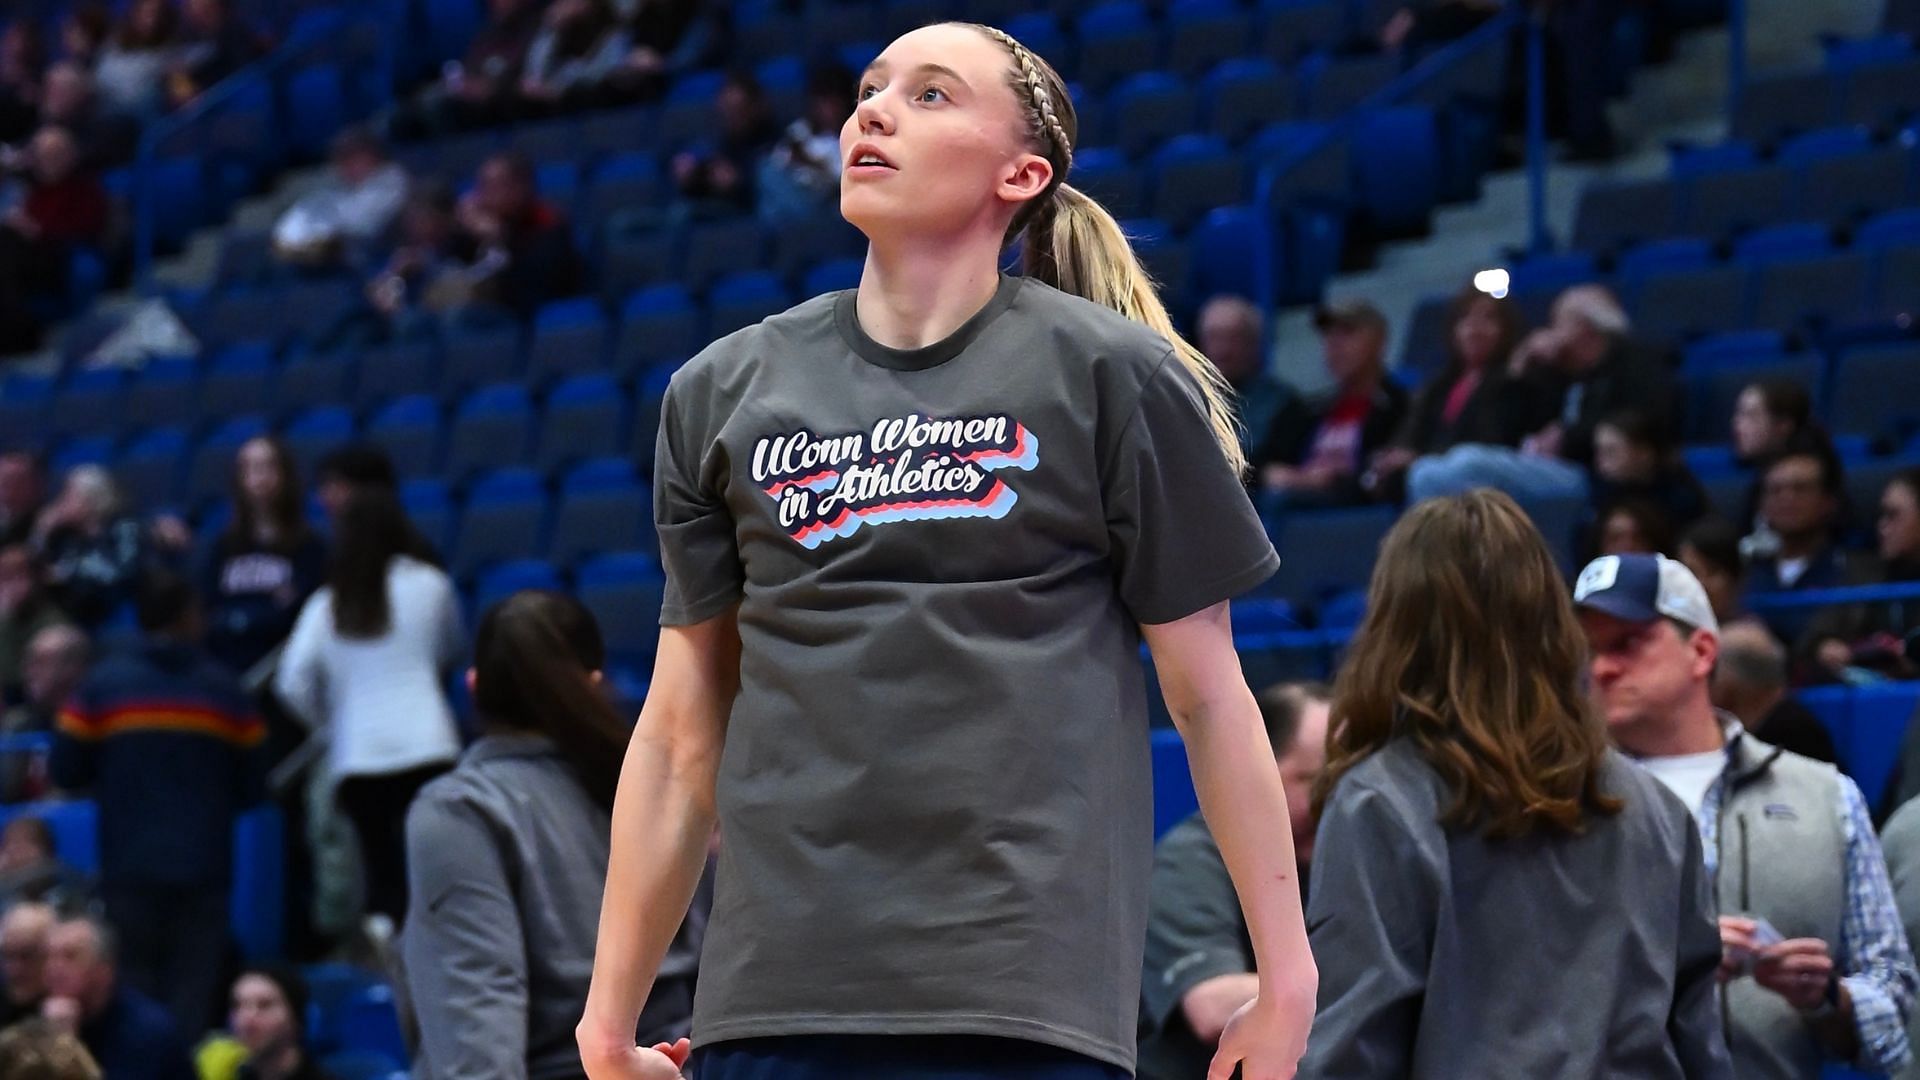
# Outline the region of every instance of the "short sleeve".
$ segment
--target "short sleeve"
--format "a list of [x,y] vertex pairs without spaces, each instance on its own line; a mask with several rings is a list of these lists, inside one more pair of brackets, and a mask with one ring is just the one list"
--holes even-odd
[[1157,848],[1151,887],[1142,994],[1143,1018],[1156,1029],[1163,1028],[1175,1017],[1185,996],[1201,983],[1223,975],[1253,973],[1240,904],[1224,862],[1210,835],[1196,822],[1169,832]]
[[692,415],[698,395],[689,395],[678,377],[670,385],[664,403],[656,450],[654,497],[655,522],[666,581],[660,620],[666,626],[693,625],[719,614],[741,596],[744,578],[732,515],[702,466],[707,447],[699,433],[707,428],[711,419]]
[[1240,594],[1271,577],[1280,562],[1240,480],[1230,468],[1210,426],[1204,397],[1197,381],[1170,352],[1148,380],[1103,469],[1103,496],[1119,591],[1135,620],[1144,624],[1170,623]]

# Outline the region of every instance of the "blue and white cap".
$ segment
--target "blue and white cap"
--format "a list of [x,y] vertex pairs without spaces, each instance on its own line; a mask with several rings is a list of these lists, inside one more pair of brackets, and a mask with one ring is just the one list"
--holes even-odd
[[1718,623],[1704,589],[1686,565],[1661,555],[1634,554],[1604,556],[1589,563],[1578,577],[1574,592],[1575,605],[1635,623],[1648,623],[1664,617],[1718,634]]

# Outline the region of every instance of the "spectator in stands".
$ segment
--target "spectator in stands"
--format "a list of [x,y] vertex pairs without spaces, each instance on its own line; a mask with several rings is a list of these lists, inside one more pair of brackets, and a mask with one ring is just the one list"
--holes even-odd
[[1263,487],[1285,504],[1299,506],[1352,504],[1367,498],[1362,470],[1400,429],[1409,411],[1407,393],[1387,377],[1384,354],[1388,326],[1377,308],[1363,299],[1329,301],[1316,312],[1315,324],[1322,338],[1326,368],[1335,385],[1330,397],[1315,407],[1293,400],[1279,408],[1254,459]]
[[[312,728],[325,728],[330,734],[330,767],[338,783],[338,804],[359,835],[370,912],[398,927],[407,908],[405,815],[416,794],[427,782],[446,771],[459,755],[459,739],[442,684],[465,650],[456,590],[445,572],[410,555],[416,536],[392,492],[369,487],[350,495],[339,517],[326,584],[305,603],[276,672],[274,687],[287,709]],[[372,924],[373,938],[384,937],[387,926]]]
[[48,627],[65,624],[68,619],[51,600],[45,588],[43,568],[30,546],[23,542],[0,546],[0,709],[22,699],[25,662],[32,639]]
[[78,1037],[111,1080],[196,1080],[196,1073],[180,1028],[164,1007],[120,980],[117,936],[105,922],[89,914],[65,919],[54,926],[49,939],[47,978],[49,993],[41,1014],[59,1030]]
[[1708,516],[1698,521],[1681,535],[1676,556],[1704,587],[1723,634],[1742,623],[1765,626],[1745,608],[1745,587],[1746,567],[1740,552],[1741,537],[1739,528],[1721,518]]
[[[351,496],[361,491],[375,491],[397,496],[398,482],[392,460],[380,446],[366,442],[352,442],[336,448],[322,457],[316,468],[315,498],[326,515],[329,527],[338,532],[342,515]],[[442,561],[434,546],[409,520],[406,525],[410,535],[407,553],[417,560],[438,566]]]
[[47,994],[46,967],[49,939],[58,917],[52,905],[26,900],[6,907],[0,915],[0,1029],[31,1017],[38,1017]]
[[83,0],[69,7],[60,25],[61,55],[63,59],[79,64],[90,71],[110,41],[114,28],[111,8],[99,0]]
[[1522,398],[1527,386],[1507,376],[1507,363],[1524,327],[1515,305],[1468,286],[1457,295],[1450,307],[1447,365],[1415,395],[1406,421],[1389,446],[1373,455],[1370,468],[1375,492],[1396,499],[1403,489],[1405,470],[1419,457],[1441,453],[1461,443],[1515,447],[1528,432],[1526,421],[1535,408]]
[[460,233],[456,217],[457,203],[450,189],[431,181],[411,193],[400,215],[399,241],[381,271],[372,277],[365,288],[368,311],[356,314],[326,339],[325,346],[333,350],[362,341],[397,340],[429,337],[438,330],[437,316],[458,311],[480,299],[480,287],[495,268],[475,261],[479,254],[473,238]]
[[1509,362],[1509,377],[1527,380],[1529,398],[1545,402],[1544,419],[1522,442],[1518,450],[1470,443],[1418,462],[1409,470],[1408,489],[1411,501],[1488,485],[1518,495],[1586,495],[1589,489],[1585,470],[1593,464],[1593,432],[1601,419],[1628,407],[1643,410],[1656,427],[1671,428],[1675,389],[1664,361],[1631,341],[1627,316],[1614,296],[1601,286],[1583,285],[1570,288],[1555,301],[1551,324],[1524,339]]
[[0,1031],[0,1080],[103,1080],[103,1074],[97,1062],[78,1039],[44,1020],[32,1019]]
[[234,1080],[331,1080],[320,1068],[308,1048],[306,1030],[309,996],[306,981],[297,970],[279,965],[249,967],[234,983],[230,1000],[229,1029],[248,1054]]
[[1816,761],[1837,763],[1839,758],[1831,736],[1822,722],[1789,691],[1788,651],[1761,624],[1748,622],[1722,628],[1720,650],[1710,687],[1713,707],[1738,719],[1759,740]]
[[183,0],[183,23],[180,54],[168,79],[168,97],[175,108],[189,103],[209,88],[258,58],[262,51],[261,43],[242,18],[234,15],[227,0]]
[[[1844,482],[1839,458],[1825,441],[1803,438],[1789,445],[1762,469],[1760,515],[1771,543],[1763,547],[1748,544],[1748,596],[1757,597],[1784,592],[1842,587],[1868,581],[1873,571],[1868,558],[1839,546],[1836,533],[1844,497]],[[1764,619],[1782,640],[1799,644],[1807,631],[1815,625],[1816,608],[1792,608],[1767,612]]]
[[138,138],[138,126],[131,120],[107,109],[98,102],[92,77],[82,66],[69,61],[53,64],[47,71],[41,99],[40,127],[59,127],[70,133],[77,145],[82,166],[89,171],[103,171],[131,160]]
[[0,453],[0,548],[29,540],[46,498],[46,473],[44,460],[36,453],[24,449]]
[[1480,491],[1415,505],[1383,541],[1364,620],[1337,682],[1329,762],[1315,795],[1322,814],[1308,920],[1321,973],[1319,1010],[1300,1077],[1668,1076],[1732,1078],[1714,985],[1719,949],[1699,839],[1681,806],[1607,745],[1606,733],[1582,685],[1586,648],[1555,559],[1518,504],[1498,492]]
[[32,540],[48,570],[49,589],[54,602],[86,628],[98,627],[129,597],[148,550],[145,526],[136,518],[123,513],[120,489],[104,467],[84,464],[70,471],[60,496],[39,515]]
[[[453,771],[425,787],[406,822],[412,894],[417,899],[404,938],[406,965],[423,1042],[414,1073],[423,1078],[579,1075],[581,1063],[573,1032],[587,998],[609,847],[610,814],[630,726],[614,711],[600,684],[605,649],[594,618],[579,602],[560,593],[525,591],[492,606],[479,623],[468,681],[484,732]],[[640,1044],[672,1043],[690,1031],[693,982],[706,915],[697,903],[669,950],[640,1020]]]
[[1617,554],[1657,554],[1672,550],[1674,532],[1663,508],[1644,499],[1628,498],[1611,503],[1599,513],[1595,523],[1592,547],[1596,555]]
[[716,96],[715,109],[721,130],[713,143],[675,155],[670,170],[680,193],[696,214],[737,212],[751,209],[755,195],[754,182],[758,165],[774,146],[780,131],[759,83],[750,72],[736,71],[730,74]]
[[35,128],[39,112],[39,99],[46,61],[45,49],[36,19],[17,19],[0,32],[0,144],[13,144],[25,139]]
[[582,272],[564,213],[537,195],[534,166],[528,157],[512,151],[492,157],[481,166],[474,191],[459,201],[457,219],[466,241],[479,253],[474,261],[474,299],[530,317],[544,302],[578,292]]
[[21,815],[10,820],[0,832],[0,911],[22,903],[43,903],[60,910],[74,910],[84,905],[90,893],[85,876],[57,858],[53,833],[44,820],[31,815]]
[[[1828,609],[1817,617],[1812,631],[1814,659],[1829,677],[1842,678],[1853,672],[1870,672],[1893,679],[1912,679],[1920,668],[1920,600],[1906,599],[1851,605]],[[1882,491],[1877,522],[1877,571],[1863,571],[1859,583],[1893,585],[1920,582],[1920,469],[1909,469],[1893,477]]]
[[[1920,940],[1920,805],[1900,803],[1883,826],[1880,837],[1894,894],[1909,941]],[[1894,1074],[1897,1080],[1920,1080],[1920,1059]],[[1920,1017],[1910,1024],[1908,1033],[1909,1041],[1920,1039]]]
[[[1645,501],[1658,509],[1671,529],[1685,528],[1707,512],[1707,492],[1681,458],[1670,431],[1646,411],[1630,407],[1608,415],[1594,429],[1593,493],[1597,503],[1604,506],[1628,500]],[[1664,553],[1668,547],[1653,549]]]
[[236,456],[232,486],[233,517],[209,551],[202,578],[202,593],[207,599],[207,646],[212,655],[237,673],[244,673],[285,640],[302,605],[325,576],[325,548],[317,532],[307,523],[296,465],[286,445],[276,438],[262,435],[243,444]]
[[1730,427],[1734,458],[1744,466],[1757,467],[1764,464],[1796,438],[1813,427],[1811,396],[1805,386],[1796,381],[1782,378],[1769,378],[1756,381],[1743,389],[1737,397]]
[[657,96],[675,74],[712,66],[726,40],[724,7],[709,0],[614,0],[631,36],[632,48],[611,84],[620,99],[637,100]]
[[850,110],[856,87],[856,76],[841,64],[818,64],[809,72],[805,109],[784,131],[758,169],[758,212],[763,219],[775,223],[805,220],[836,211],[841,165],[838,133]]
[[498,125],[510,117],[509,103],[518,85],[529,48],[543,21],[542,3],[537,0],[488,0],[488,22],[473,36],[463,60],[447,63],[438,82],[424,93],[419,102],[396,119],[398,129],[414,134],[444,133],[453,130]]
[[406,169],[388,157],[384,144],[364,129],[349,129],[334,138],[330,151],[331,174],[327,180],[301,197],[275,223],[272,236],[274,252],[284,262],[305,267],[358,266],[371,257],[370,247],[385,236],[406,202],[409,181]]
[[1817,1078],[1823,1061],[1846,1062],[1879,1074],[1905,1066],[1911,1053],[1904,1026],[1920,980],[1904,937],[1867,807],[1855,784],[1828,765],[1770,746],[1712,705],[1710,678],[1721,649],[1718,629],[1703,588],[1679,562],[1654,556],[1601,558],[1581,572],[1575,594],[1592,651],[1591,687],[1616,743],[1693,810],[1718,902],[1723,953],[1721,973],[1733,1058],[1741,1078]]
[[1197,319],[1197,347],[1232,385],[1243,447],[1251,455],[1254,441],[1263,439],[1279,409],[1292,398],[1294,393],[1268,371],[1264,350],[1264,316],[1260,308],[1242,296],[1222,295],[1211,298],[1203,305]]
[[618,19],[611,0],[555,0],[545,11],[542,28],[529,47],[517,89],[518,109],[523,114],[541,115],[598,101],[600,86],[625,63],[632,43],[626,29]]
[[102,106],[110,111],[142,120],[160,112],[165,105],[165,81],[176,60],[180,46],[178,16],[173,0],[133,0],[111,38],[99,52],[93,66],[93,76]]
[[61,715],[51,766],[56,783],[70,790],[90,789],[98,806],[102,892],[106,909],[126,948],[120,959],[130,983],[167,1004],[184,1031],[201,1032],[210,1026],[228,943],[228,894],[232,877],[234,819],[262,796],[262,778],[255,752],[265,735],[263,723],[234,677],[199,647],[203,619],[192,587],[183,577],[157,570],[143,578],[135,607],[144,639],[140,646],[101,658]]
[[[1227,1021],[1257,995],[1258,980],[1247,926],[1224,861],[1202,816],[1197,812],[1168,831],[1157,844],[1147,930],[1138,1075],[1144,1080],[1189,1080],[1205,1075]],[[1325,764],[1330,706],[1328,687],[1318,684],[1281,684],[1260,692],[1258,700],[1270,742],[1278,757],[1285,786],[1302,891],[1307,891],[1316,825],[1310,796]]]
[[81,249],[99,249],[105,244],[112,215],[112,203],[99,178],[83,166],[78,147],[69,131],[49,125],[35,134],[26,157],[27,187],[23,201],[0,217],[0,305],[18,305],[37,295],[65,296],[73,257]]
[[[92,650],[85,633],[68,623],[58,623],[42,630],[29,641],[23,667],[23,691],[20,703],[0,711],[0,735],[53,732],[56,728],[58,711],[78,689],[87,672]],[[44,753],[0,755],[0,802],[21,802],[47,797],[53,789]]]

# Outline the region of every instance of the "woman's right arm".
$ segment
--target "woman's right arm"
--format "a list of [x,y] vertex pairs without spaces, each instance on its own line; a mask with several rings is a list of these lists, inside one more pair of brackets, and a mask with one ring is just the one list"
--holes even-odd
[[325,721],[323,676],[320,660],[326,617],[320,595],[316,593],[304,604],[274,672],[273,689],[283,705],[308,728],[318,728]]
[[660,964],[689,907],[702,872],[716,818],[716,782],[728,717],[739,685],[740,642],[735,608],[691,626],[663,627],[653,679],[625,757],[612,817],[612,849],[602,906],[594,970],[584,1016],[576,1032],[586,1071],[595,1080],[678,1076],[678,1070],[662,1055],[634,1047],[636,1024]]

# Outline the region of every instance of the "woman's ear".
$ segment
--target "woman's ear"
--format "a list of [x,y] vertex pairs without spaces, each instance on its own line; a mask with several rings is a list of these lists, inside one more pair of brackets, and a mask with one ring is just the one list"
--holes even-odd
[[999,195],[1006,201],[1017,204],[1044,196],[1052,182],[1055,170],[1050,161],[1043,156],[1029,152],[1018,155],[1009,162],[999,187]]

